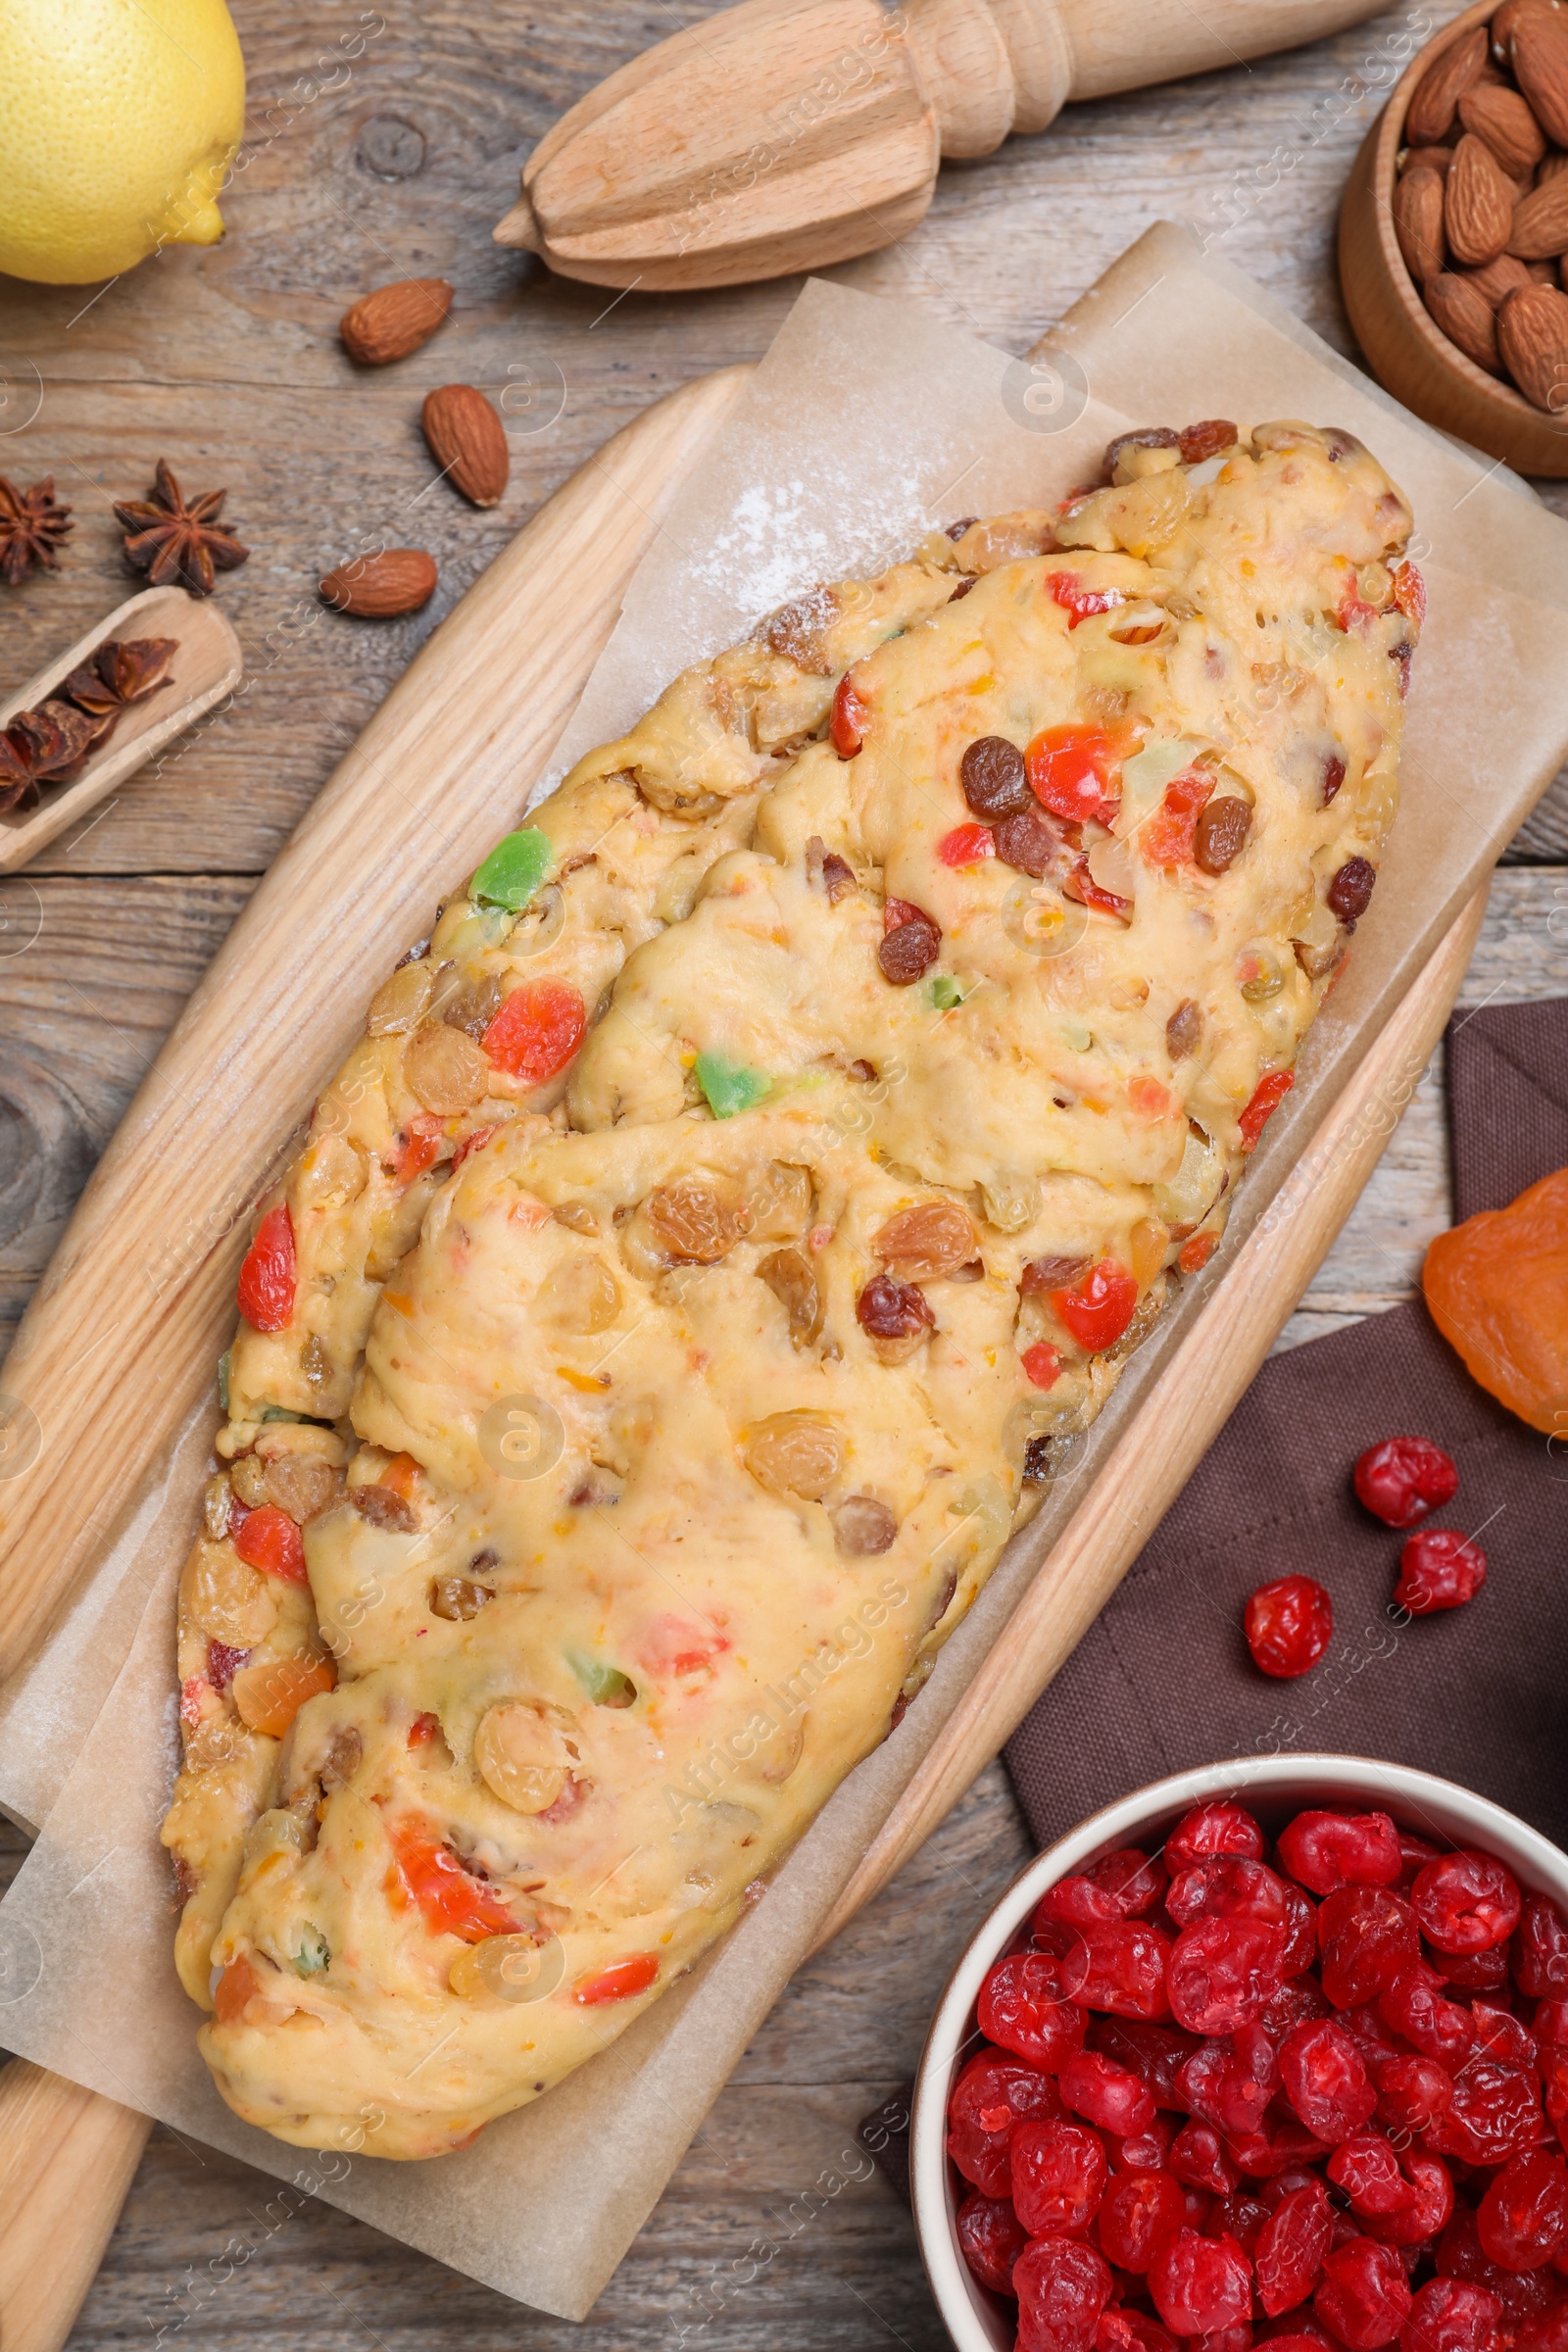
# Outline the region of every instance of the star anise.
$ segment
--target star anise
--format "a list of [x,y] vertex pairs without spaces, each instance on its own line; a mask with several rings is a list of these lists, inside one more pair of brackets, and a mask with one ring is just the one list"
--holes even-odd
[[50,699],[37,709],[18,712],[0,732],[0,812],[37,802],[44,782],[69,782],[79,770],[100,730],[98,720],[64,700]]
[[19,585],[34,567],[56,568],[58,548],[74,527],[70,519],[72,510],[55,499],[52,475],[24,492],[0,475],[0,580],[11,586]]
[[68,676],[57,692],[95,721],[94,748],[106,744],[124,709],[173,682],[169,675],[171,662],[178,647],[175,639],[106,641]]
[[187,504],[167,462],[159,460],[154,483],[146,501],[116,504],[115,514],[127,534],[123,550],[127,564],[157,586],[177,579],[196,597],[211,595],[216,584],[216,571],[237,568],[251,552],[236,539],[232,527],[216,520],[226,493],[223,489],[206,493]]

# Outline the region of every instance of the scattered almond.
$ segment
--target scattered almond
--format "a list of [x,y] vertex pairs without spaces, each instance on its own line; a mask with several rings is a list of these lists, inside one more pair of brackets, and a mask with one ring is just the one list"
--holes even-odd
[[1459,272],[1465,282],[1474,286],[1494,312],[1509,294],[1519,290],[1533,282],[1530,270],[1522,260],[1505,253],[1480,269]]
[[1426,305],[1442,332],[1474,363],[1494,376],[1501,373],[1494,307],[1473,280],[1451,272],[1434,275],[1423,288]]
[[1508,297],[1497,315],[1496,327],[1499,350],[1509,371],[1521,391],[1537,407],[1556,416],[1568,409],[1568,295],[1549,286],[1536,285]]
[[1526,196],[1515,209],[1506,250],[1526,261],[1551,259],[1568,250],[1568,179],[1558,174]]
[[1520,15],[1509,35],[1509,54],[1514,74],[1539,122],[1554,144],[1568,147],[1568,16],[1536,8]]
[[449,282],[438,278],[412,278],[389,283],[370,292],[350,308],[339,324],[340,338],[351,359],[363,366],[382,366],[407,357],[423,345],[449,316],[455,290]]
[[1504,0],[1504,5],[1497,10],[1491,22],[1491,56],[1494,66],[1505,69],[1512,68],[1511,43],[1514,30],[1523,14],[1559,15],[1558,0]]
[[1485,27],[1478,27],[1442,51],[1424,73],[1410,101],[1405,127],[1410,145],[1421,146],[1442,142],[1453,125],[1460,97],[1475,83],[1488,60],[1488,35]]
[[427,603],[437,584],[437,565],[424,550],[393,549],[354,559],[330,571],[319,581],[319,592],[325,601],[344,612],[366,617],[396,617],[417,611]]
[[1514,214],[1514,191],[1485,142],[1471,132],[1460,138],[1445,187],[1445,222],[1449,246],[1459,262],[1480,267],[1507,247]]
[[1506,174],[1515,179],[1532,175],[1545,153],[1547,141],[1526,100],[1517,91],[1501,86],[1476,86],[1464,94],[1459,103],[1459,117],[1465,128],[1483,138]]
[[1397,241],[1409,271],[1418,285],[1444,269],[1446,256],[1444,230],[1444,181],[1437,172],[1422,168],[1407,172],[1396,183],[1393,199],[1393,219]]
[[428,394],[422,408],[422,428],[431,453],[452,484],[476,507],[491,507],[500,502],[510,475],[510,457],[504,424],[497,410],[481,392],[470,386],[458,384],[441,387]]

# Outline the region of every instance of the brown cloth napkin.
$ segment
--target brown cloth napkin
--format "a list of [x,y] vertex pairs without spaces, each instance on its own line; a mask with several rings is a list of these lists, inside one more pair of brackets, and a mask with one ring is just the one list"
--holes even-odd
[[[1044,1846],[1100,1807],[1168,1773],[1232,1756],[1323,1749],[1403,1761],[1473,1787],[1567,1845],[1568,1461],[1475,1385],[1417,1300],[1294,1349],[1267,1362],[1116,1593],[1005,1748],[1006,1763],[1034,1835]],[[1474,1011],[1451,1021],[1446,1040],[1455,1219],[1504,1205],[1531,1183],[1568,1163],[1568,998]],[[1489,1558],[1489,1583],[1467,1607],[1398,1626],[1388,1614],[1401,1540],[1357,1505],[1349,1476],[1360,1451],[1394,1434],[1426,1434],[1449,1452],[1460,1470],[1457,1498],[1433,1520],[1478,1537]],[[1294,1571],[1315,1576],[1333,1594],[1336,1638],[1320,1666],[1298,1681],[1270,1682],[1252,1666],[1241,1632],[1245,1597],[1259,1584]],[[862,2125],[867,2146],[906,2196],[907,2154],[891,2126],[898,2099]]]

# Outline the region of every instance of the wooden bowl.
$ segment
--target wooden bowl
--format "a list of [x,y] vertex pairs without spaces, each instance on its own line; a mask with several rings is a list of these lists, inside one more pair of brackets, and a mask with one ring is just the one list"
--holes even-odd
[[1339,263],[1344,295],[1350,321],[1374,373],[1413,414],[1525,474],[1568,477],[1568,415],[1555,418],[1531,404],[1512,385],[1490,376],[1447,340],[1428,314],[1400,253],[1393,223],[1392,197],[1406,114],[1416,85],[1434,58],[1492,18],[1500,0],[1480,0],[1448,24],[1413,60],[1361,147],[1344,196],[1339,224]]

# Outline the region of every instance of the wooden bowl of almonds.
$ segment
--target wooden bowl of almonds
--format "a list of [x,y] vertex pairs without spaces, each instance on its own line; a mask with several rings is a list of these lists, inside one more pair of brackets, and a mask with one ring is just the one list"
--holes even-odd
[[1341,276],[1350,321],[1377,377],[1416,415],[1527,474],[1568,476],[1568,8],[1554,0],[1482,0],[1454,20],[1414,58],[1360,151],[1342,204],[1339,246]]

